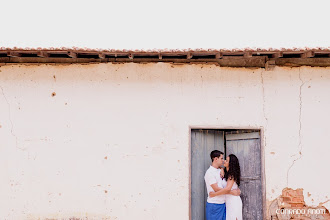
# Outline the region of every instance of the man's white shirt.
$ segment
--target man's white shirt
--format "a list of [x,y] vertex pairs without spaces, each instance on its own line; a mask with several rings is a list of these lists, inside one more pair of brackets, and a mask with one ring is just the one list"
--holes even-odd
[[213,185],[215,183],[217,183],[218,187],[223,188],[223,184],[222,181],[223,181],[220,176],[220,169],[215,168],[212,166],[210,166],[208,170],[206,172],[204,177],[206,185],[208,195],[207,202],[210,203],[221,204],[225,203],[225,195],[216,196],[211,198],[209,195],[210,192],[214,192],[213,188],[210,186]]

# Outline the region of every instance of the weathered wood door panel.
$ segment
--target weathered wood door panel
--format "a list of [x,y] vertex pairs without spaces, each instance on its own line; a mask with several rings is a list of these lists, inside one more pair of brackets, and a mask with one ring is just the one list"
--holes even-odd
[[210,153],[214,150],[219,150],[224,152],[224,132],[216,130],[192,130],[191,133],[191,214],[192,220],[205,220],[205,206],[207,198],[207,193],[204,178],[205,173],[211,164]]
[[261,220],[263,217],[262,184],[261,177],[261,153],[260,136],[259,132],[254,132],[252,133],[226,134],[226,157],[230,154],[236,155],[239,160],[241,171],[241,183],[239,187],[241,190],[241,196],[243,204],[243,220],[251,220],[249,219],[257,220]]

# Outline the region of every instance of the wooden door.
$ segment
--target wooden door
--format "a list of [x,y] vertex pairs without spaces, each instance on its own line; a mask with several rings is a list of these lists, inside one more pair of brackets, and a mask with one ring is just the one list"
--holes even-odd
[[215,150],[219,150],[224,152],[224,132],[216,130],[192,130],[191,133],[191,214],[192,220],[205,220],[205,206],[207,198],[207,193],[204,178],[205,173],[211,164],[211,160],[210,155],[211,151]]
[[243,204],[243,220],[251,220],[249,219],[257,220],[261,220],[263,217],[263,206],[261,172],[261,155],[260,132],[253,132],[251,133],[229,134],[226,133],[226,157],[230,154],[236,155],[238,159],[240,164],[241,174],[241,183],[239,187],[241,191],[241,196]]

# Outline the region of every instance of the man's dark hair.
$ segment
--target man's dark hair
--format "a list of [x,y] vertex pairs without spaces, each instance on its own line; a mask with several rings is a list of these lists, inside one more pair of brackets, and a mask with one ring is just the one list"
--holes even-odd
[[221,157],[219,156],[224,154],[224,153],[218,150],[213,150],[210,154],[211,159],[213,163],[214,158],[217,157]]

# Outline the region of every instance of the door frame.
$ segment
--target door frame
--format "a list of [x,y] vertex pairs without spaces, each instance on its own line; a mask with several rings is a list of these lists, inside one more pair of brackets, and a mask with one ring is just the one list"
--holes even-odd
[[205,125],[207,126],[199,125],[189,125],[188,128],[188,134],[189,132],[188,138],[189,138],[188,142],[189,144],[188,149],[188,153],[189,181],[189,210],[188,217],[189,215],[189,220],[192,220],[191,211],[191,137],[191,130],[194,129],[210,130],[214,129],[219,130],[230,130],[228,129],[237,130],[259,130],[260,134],[260,138],[261,160],[261,172],[262,192],[262,196],[263,202],[262,200],[263,208],[263,219],[266,220],[266,209],[267,211],[266,202],[266,191],[265,160],[265,153],[264,146],[265,148],[264,137],[264,127],[244,126],[236,127],[238,126],[213,126]]

